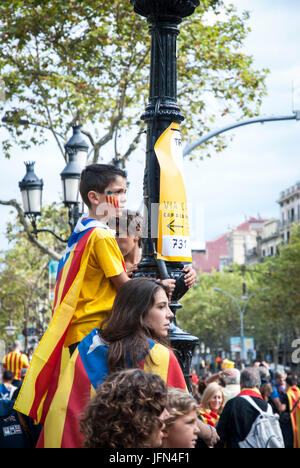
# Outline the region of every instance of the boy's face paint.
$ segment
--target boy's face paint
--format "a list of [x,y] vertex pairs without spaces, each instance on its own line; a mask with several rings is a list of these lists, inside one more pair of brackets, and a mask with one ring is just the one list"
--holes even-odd
[[120,206],[119,200],[119,196],[112,194],[111,190],[106,193],[105,199],[106,203],[111,205],[115,207],[113,208],[119,208]]
[[115,216],[120,216],[121,212],[125,207],[127,199],[127,180],[119,175],[116,179],[107,186],[103,195],[102,194],[103,199],[103,203],[112,207],[112,212],[108,214],[114,217]]

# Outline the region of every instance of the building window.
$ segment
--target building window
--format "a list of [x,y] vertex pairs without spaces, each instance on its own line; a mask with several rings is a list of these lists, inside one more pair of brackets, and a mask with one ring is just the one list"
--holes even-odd
[[291,222],[294,222],[295,218],[295,214],[294,209],[293,207],[290,211],[290,218]]
[[274,254],[274,249],[272,245],[270,248],[270,255],[273,256]]

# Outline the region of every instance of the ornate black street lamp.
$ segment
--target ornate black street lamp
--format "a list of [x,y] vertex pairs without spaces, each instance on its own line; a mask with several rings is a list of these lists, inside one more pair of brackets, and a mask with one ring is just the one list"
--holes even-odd
[[[65,146],[66,153],[68,161],[66,166],[61,174],[61,178],[63,186],[63,203],[68,209],[69,224],[72,232],[79,218],[83,211],[82,201],[80,200],[79,189],[80,176],[83,169],[86,165],[88,150],[88,146],[82,136],[80,130],[80,126],[73,126],[73,135]],[[30,218],[34,235],[36,235],[41,232],[49,232],[62,242],[67,242],[68,240],[63,239],[49,229],[37,229],[36,222],[36,217],[41,215],[43,180],[38,178],[34,172],[34,162],[26,162],[26,175],[19,184],[22,195],[23,204],[25,215]]]
[[153,215],[151,208],[159,203],[160,183],[160,170],[154,147],[157,140],[164,131],[174,122],[181,123],[184,119],[177,102],[177,53],[176,48],[179,31],[178,26],[184,17],[190,16],[199,4],[200,0],[130,0],[136,13],[146,17],[150,27],[149,31],[151,36],[151,57],[149,102],[141,118],[147,123],[147,130],[146,165],[144,179],[144,203],[146,210],[147,233],[144,234],[142,253],[142,260],[139,266],[139,270],[136,275],[166,278],[174,278],[176,282],[176,287],[172,297],[171,308],[175,316],[173,322],[170,336],[172,345],[176,349],[178,358],[184,373],[188,387],[190,388],[190,367],[193,351],[199,339],[183,331],[176,325],[176,312],[181,306],[177,301],[188,291],[184,284],[184,265],[180,263],[160,261],[156,259],[157,239],[153,237],[153,220]]

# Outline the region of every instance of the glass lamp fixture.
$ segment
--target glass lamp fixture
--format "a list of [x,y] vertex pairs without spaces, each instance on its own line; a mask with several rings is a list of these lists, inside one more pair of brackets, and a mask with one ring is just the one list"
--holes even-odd
[[12,336],[16,333],[17,327],[13,325],[12,321],[10,319],[10,321],[9,325],[5,326],[4,329],[4,330],[8,336]]
[[81,126],[79,125],[72,126],[73,134],[69,141],[65,144],[65,149],[69,159],[70,155],[75,153],[77,156],[77,161],[80,166],[82,171],[84,169],[87,163],[87,159],[89,147],[85,140],[83,139],[82,134],[80,130]]
[[79,203],[79,187],[80,177],[82,170],[81,166],[77,160],[77,153],[69,153],[69,161],[64,169],[61,174],[61,178],[63,187],[63,201],[66,206]]
[[42,200],[43,180],[37,177],[34,171],[34,166],[35,162],[25,162],[26,170],[26,174],[22,180],[19,185],[21,191],[24,210],[26,215],[30,215],[37,216],[41,214]]
[[85,168],[87,161],[88,149],[89,147],[83,138],[80,130],[81,126],[79,125],[72,126],[73,134],[69,141],[66,143],[65,147],[68,163],[64,170],[62,171],[61,176],[63,187],[63,200],[66,206],[79,203],[81,201],[79,193],[79,185],[81,172]]

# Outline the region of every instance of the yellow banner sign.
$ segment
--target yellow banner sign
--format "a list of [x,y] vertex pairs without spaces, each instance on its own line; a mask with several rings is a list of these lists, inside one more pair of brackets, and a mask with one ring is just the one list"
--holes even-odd
[[186,193],[183,176],[183,162],[181,136],[178,123],[172,123],[157,141],[154,148],[160,167],[160,192],[157,258],[168,261],[192,262],[188,215]]

